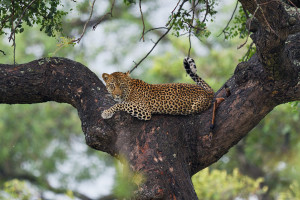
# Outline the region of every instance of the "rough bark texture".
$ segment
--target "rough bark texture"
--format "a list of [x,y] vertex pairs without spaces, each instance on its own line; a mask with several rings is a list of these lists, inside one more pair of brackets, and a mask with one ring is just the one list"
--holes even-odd
[[[140,199],[197,199],[190,177],[199,171],[215,162],[246,135],[254,127],[276,106],[282,103],[300,100],[300,24],[296,9],[279,1],[239,0],[244,8],[256,16],[249,23],[249,29],[253,32],[251,36],[257,47],[257,53],[247,62],[239,63],[233,75],[226,83],[232,93],[218,108],[214,133],[211,141],[208,137],[212,108],[199,115],[182,116],[154,115],[151,121],[140,121],[124,113],[118,113],[111,119],[105,120],[101,119],[101,112],[115,103],[107,95],[106,89],[97,76],[82,64],[63,58],[40,59],[29,63],[14,66],[10,65],[0,64],[0,102],[9,104],[24,103],[28,104],[49,101],[64,102],[73,105],[78,111],[87,145],[95,149],[106,152],[116,157],[121,156],[126,158],[132,170],[143,174],[146,180],[139,188],[135,198]],[[225,97],[225,91],[223,87],[216,93],[216,97]]]

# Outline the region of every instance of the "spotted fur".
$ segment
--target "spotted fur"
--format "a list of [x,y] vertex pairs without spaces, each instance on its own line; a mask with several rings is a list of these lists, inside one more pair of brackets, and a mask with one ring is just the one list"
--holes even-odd
[[197,84],[198,85],[182,83],[156,84],[150,84],[138,79],[132,79],[129,75],[129,73],[115,72],[109,75],[105,73],[102,75],[103,79],[106,83],[107,90],[118,103],[108,109],[103,111],[102,116],[105,119],[111,118],[116,111],[124,111],[141,120],[150,120],[152,114],[161,114],[184,115],[199,113],[209,108],[211,104],[214,93],[211,87],[202,79],[196,74],[196,66],[192,58],[184,58],[184,66],[186,71]]

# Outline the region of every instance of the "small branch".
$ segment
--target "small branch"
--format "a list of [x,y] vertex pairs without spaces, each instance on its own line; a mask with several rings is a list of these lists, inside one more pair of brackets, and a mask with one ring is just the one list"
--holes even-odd
[[[167,30],[157,41],[148,53],[128,72],[132,73],[132,71],[133,71],[148,57],[157,45],[169,32],[172,29],[173,25],[172,23],[169,28]],[[175,16],[175,19],[178,15],[178,14],[182,8],[183,6],[187,1],[188,0],[184,0],[180,6]],[[169,20],[168,24],[170,22]]]
[[[206,2],[206,12],[204,17],[202,21],[202,23],[204,23],[210,10],[210,9],[209,5],[208,0],[204,1]],[[194,12],[194,11],[193,10],[193,12]]]
[[244,7],[242,4],[242,6],[243,10],[246,16],[246,19],[249,19],[250,17],[247,11]]
[[142,21],[143,25],[142,38],[144,43],[145,39],[144,41],[145,28],[145,25],[144,21],[143,14],[141,6],[141,0],[139,0],[139,5],[141,16]]
[[[165,29],[169,29],[165,27],[155,27],[157,28],[152,28],[146,31],[144,34],[145,35],[149,32],[154,30]],[[142,37],[141,37],[140,40],[144,38]]]
[[108,12],[100,18],[98,22],[93,26],[93,30],[95,30],[98,25],[103,21],[106,16],[111,15],[109,16],[113,17],[113,9],[115,4],[115,0],[113,0],[111,7],[110,12]]
[[191,30],[189,33],[189,44],[188,57],[190,57],[190,53],[192,45],[191,42]]
[[[279,36],[273,29],[270,25],[265,16],[261,7],[261,6],[258,5],[260,10],[261,10],[262,14],[263,17],[268,26],[275,35],[277,35],[278,38]],[[259,5],[264,5],[268,3],[274,2],[275,1],[269,1],[271,2],[267,2]],[[274,0],[276,1],[278,0]]]
[[225,30],[227,29],[229,25],[233,18],[238,6],[238,0],[236,4],[236,5],[230,19],[225,27],[222,31],[217,37],[219,37],[223,32],[225,36],[226,33]]
[[75,42],[79,43],[83,37],[86,31],[87,24],[90,22],[93,12],[94,6],[96,0],[94,0],[92,4],[92,6],[89,18],[86,22],[84,26],[83,31],[81,35],[78,39],[70,41],[72,42],[70,43],[75,43]]
[[15,39],[15,29],[17,28],[14,28],[14,18],[13,20],[15,13],[14,0],[12,2],[13,9],[11,19],[11,23],[12,25],[11,30],[12,28],[10,39],[9,37],[9,42],[12,38],[13,36],[13,48],[14,46],[13,53],[14,53],[13,55],[14,61],[14,65],[16,64],[15,57],[16,44],[15,41],[16,37]]
[[1,20],[1,24],[0,31],[2,30],[5,24],[5,23],[9,21],[10,15],[8,15],[5,19],[4,18],[2,22]]
[[163,38],[168,34],[172,27],[171,25],[168,29],[157,41],[148,53],[135,65],[129,72],[132,73],[132,71],[136,69],[151,53],[157,45],[161,40]]
[[3,55],[6,55],[4,51],[2,50],[0,50],[1,53],[3,53]]
[[249,57],[252,47],[254,43],[252,42],[250,45],[248,50],[244,56],[243,55],[242,61],[247,61]]
[[[258,3],[257,6],[254,12],[252,17],[251,18],[249,23],[249,27],[248,28],[250,29],[252,21],[255,16],[255,15],[260,7]],[[250,34],[249,30],[248,33],[248,34],[245,42],[236,48],[238,49],[242,48],[247,42]],[[256,0],[255,1],[257,4]]]
[[299,11],[298,13],[298,8],[292,1],[288,0],[296,9],[296,11],[298,15],[298,19],[300,20]]
[[196,8],[200,2],[200,0],[198,0],[196,4],[195,5]]
[[[179,0],[176,5],[174,9],[172,10],[171,15],[171,19],[167,22],[166,27],[168,26],[174,17],[174,12],[178,6],[181,1],[182,0]],[[185,1],[184,0],[184,2],[185,2]]]
[[14,60],[14,65],[16,65],[16,37],[14,32],[13,37],[13,44],[14,50],[13,48]]
[[245,42],[236,48],[239,49],[241,48],[248,42],[249,34],[250,36],[249,31]]
[[16,24],[15,28],[13,28],[11,33],[9,37],[9,43],[15,33],[16,29],[19,25],[21,21],[21,20],[23,17],[25,13],[28,9],[36,0],[32,0],[25,8],[23,11],[23,12],[18,20],[17,24]]
[[[191,37],[192,27],[190,27],[189,32],[189,44],[188,57],[190,57],[190,53],[192,45],[191,42]],[[192,3],[192,19],[191,24],[195,23],[194,22],[195,10],[195,1],[193,0]]]
[[[265,16],[263,11],[261,7],[262,5],[266,5],[273,2],[278,2],[278,0],[274,0],[267,2],[259,4],[258,4],[256,0],[254,0],[257,5],[257,7],[253,15],[252,19],[254,18],[256,13],[259,8],[260,12],[261,10],[262,16],[267,25],[274,34],[279,38],[280,38],[279,36],[273,29],[270,25]],[[250,21],[249,28],[251,24],[251,23]]]

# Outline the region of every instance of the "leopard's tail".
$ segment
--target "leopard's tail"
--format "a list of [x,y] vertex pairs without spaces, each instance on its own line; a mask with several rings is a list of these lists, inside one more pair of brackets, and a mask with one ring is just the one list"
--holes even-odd
[[198,76],[196,72],[197,72],[196,65],[193,59],[189,57],[185,57],[183,62],[184,66],[185,69],[187,73],[196,83],[198,85],[202,87],[206,93],[212,97],[213,97],[214,93],[213,89],[200,77]]
[[[197,84],[198,85],[203,88],[204,92],[208,95],[206,97],[212,100],[214,95],[213,89],[200,77],[196,74],[196,66],[194,61],[192,58],[186,57],[184,60],[184,66],[187,73]],[[211,141],[213,134],[213,129],[215,124],[215,120],[216,110],[219,104],[223,101],[224,101],[224,98],[216,98],[214,102],[212,119],[210,127],[209,138]]]

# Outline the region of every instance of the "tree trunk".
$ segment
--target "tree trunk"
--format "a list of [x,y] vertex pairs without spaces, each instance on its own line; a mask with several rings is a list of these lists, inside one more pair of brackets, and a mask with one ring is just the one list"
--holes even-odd
[[[180,116],[156,115],[149,121],[140,121],[122,112],[117,113],[110,119],[104,121],[101,117],[101,112],[114,104],[113,100],[108,97],[105,87],[96,75],[87,68],[81,64],[65,58],[52,58],[36,60],[26,64],[14,65],[0,64],[0,103],[12,104],[23,103],[27,104],[51,101],[70,104],[76,108],[80,117],[87,144],[94,149],[106,152],[113,156],[126,158],[132,171],[142,174],[145,180],[139,187],[135,199],[197,199],[190,177],[201,170],[215,162],[244,137],[253,128],[277,105],[291,101],[300,100],[300,28],[299,17],[294,9],[279,1],[240,0],[244,8],[254,14],[256,18],[249,20],[249,29],[254,32],[251,36],[257,47],[257,53],[247,62],[239,63],[233,75],[226,83],[232,94],[227,98],[224,86],[216,93],[215,97],[225,97],[225,101],[219,106],[216,117],[216,123],[211,140],[208,135],[212,112],[212,108],[198,115]],[[255,19],[259,23],[254,23]]]

